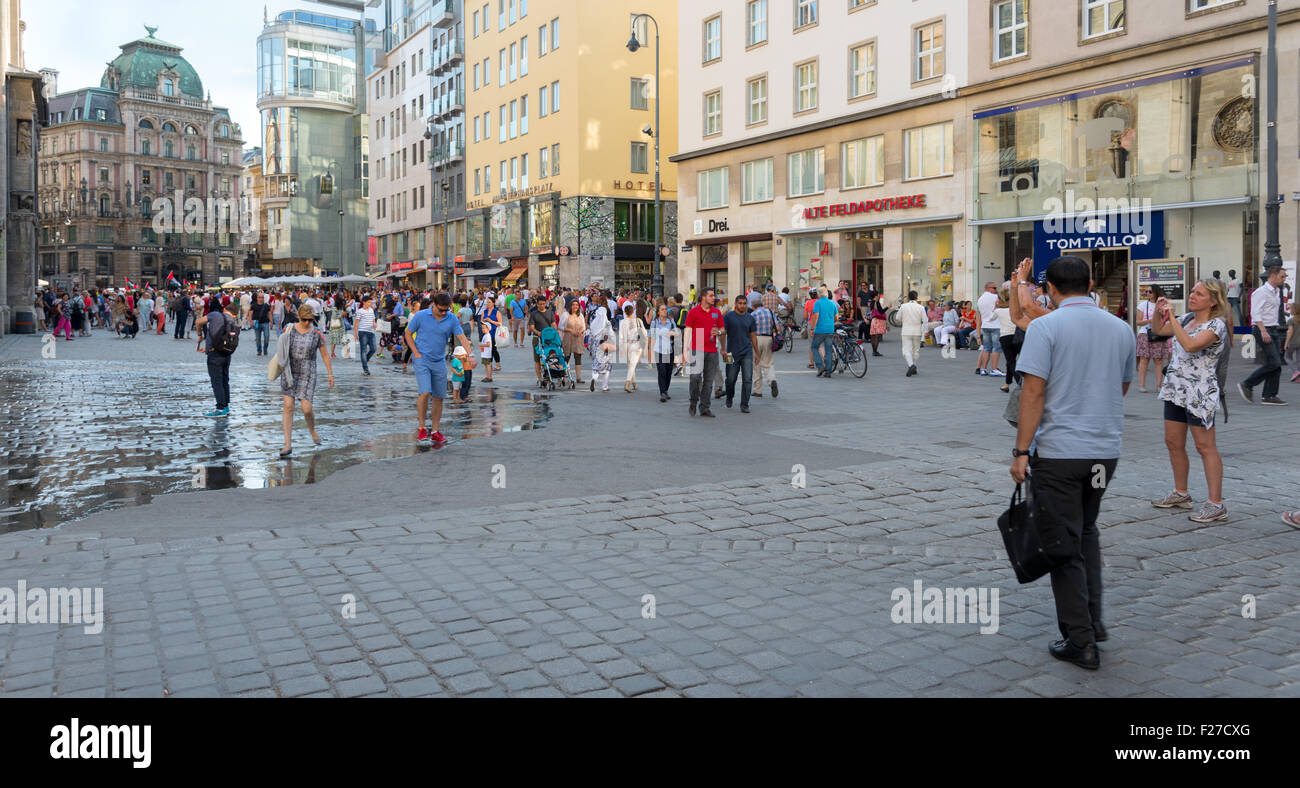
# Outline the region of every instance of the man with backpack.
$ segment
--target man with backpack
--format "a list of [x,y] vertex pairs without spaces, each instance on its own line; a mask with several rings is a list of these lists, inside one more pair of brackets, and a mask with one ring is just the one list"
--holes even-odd
[[229,372],[231,357],[237,348],[241,330],[237,314],[237,302],[230,302],[222,306],[220,299],[212,298],[210,312],[196,321],[195,328],[202,332],[197,351],[206,353],[208,370],[217,408],[205,415],[209,417],[226,417],[229,413],[230,392],[229,385]]
[[190,300],[187,294],[183,293],[178,293],[174,299],[174,309],[176,318],[175,322],[174,339],[185,339],[188,335],[189,318],[191,307]]

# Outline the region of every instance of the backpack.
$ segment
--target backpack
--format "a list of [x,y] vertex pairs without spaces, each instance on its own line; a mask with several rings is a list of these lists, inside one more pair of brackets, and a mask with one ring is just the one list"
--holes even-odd
[[675,308],[677,309],[676,322],[677,327],[681,328],[685,327],[688,309],[685,305]]
[[210,350],[223,355],[230,356],[235,352],[238,346],[241,332],[238,323],[228,317],[223,313],[219,313],[223,319],[214,338],[212,337]]

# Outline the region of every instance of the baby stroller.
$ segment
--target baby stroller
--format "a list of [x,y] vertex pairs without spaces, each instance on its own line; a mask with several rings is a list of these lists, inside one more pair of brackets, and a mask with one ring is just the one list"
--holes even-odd
[[576,382],[571,367],[567,362],[559,333],[554,327],[547,327],[542,331],[536,353],[540,359],[541,375],[538,385],[554,390],[558,387],[576,388]]

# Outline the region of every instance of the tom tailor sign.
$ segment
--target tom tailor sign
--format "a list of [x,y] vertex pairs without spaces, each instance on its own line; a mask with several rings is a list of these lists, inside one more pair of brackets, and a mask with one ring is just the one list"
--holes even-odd
[[806,219],[816,219],[904,209],[927,207],[927,196],[923,194],[898,197],[818,206],[805,209],[802,216]]

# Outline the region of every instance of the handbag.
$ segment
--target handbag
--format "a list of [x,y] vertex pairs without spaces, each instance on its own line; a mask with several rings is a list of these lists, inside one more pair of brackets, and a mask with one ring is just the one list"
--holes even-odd
[[392,333],[392,325],[390,321],[384,320],[376,321],[376,329],[379,333],[384,334]]
[[1036,518],[1032,493],[1032,478],[1025,485],[1017,484],[1012,496],[1010,507],[999,517],[998,524],[1008,556],[1019,583],[1024,584],[1029,583],[1050,572],[1054,563],[1044,549],[1036,525]]
[[268,380],[273,381],[279,378],[283,371],[283,367],[278,360],[278,354],[271,354],[268,364],[267,371]]
[[1012,381],[1010,387],[1008,399],[1003,416],[1013,427],[1018,425],[1018,416],[1019,412],[1021,391],[1022,387],[1019,381]]
[[342,319],[337,314],[331,319],[330,326],[331,329],[341,329],[343,326]]

